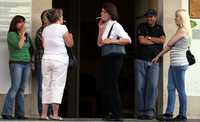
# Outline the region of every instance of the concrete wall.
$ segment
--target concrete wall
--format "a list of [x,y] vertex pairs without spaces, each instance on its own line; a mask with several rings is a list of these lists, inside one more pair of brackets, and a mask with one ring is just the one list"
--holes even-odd
[[[32,0],[32,39],[34,40],[35,33],[38,28],[39,28],[41,24],[40,19],[40,15],[43,10],[48,9],[52,7],[52,0]],[[33,77],[32,84],[32,89],[31,94],[25,96],[25,110],[26,116],[33,117],[38,115],[37,112],[37,92],[36,87],[37,89],[36,85],[37,86],[35,79]],[[3,107],[5,95],[0,95],[0,112],[2,111],[2,107]]]
[[[193,21],[196,21],[198,25],[194,28],[193,29],[193,36],[194,34],[191,44],[191,48],[190,48],[192,52],[195,56],[196,60],[196,64],[193,64],[195,65],[189,67],[186,74],[186,91],[188,95],[188,115],[193,118],[200,118],[200,107],[199,103],[200,99],[200,86],[199,88],[200,82],[199,74],[200,72],[200,57],[199,53],[200,51],[199,47],[200,43],[200,38],[196,38],[195,36],[200,34],[199,33],[195,33],[195,30],[199,30],[200,24],[200,20],[199,18],[197,19],[193,19]],[[189,0],[182,0],[182,8],[188,10],[189,12]],[[200,2],[200,1],[196,1],[196,2]]]
[[35,36],[36,30],[40,27],[41,23],[40,18],[41,12],[46,9],[52,8],[52,0],[39,0],[41,1],[36,0],[32,0],[32,35]]
[[[176,26],[174,23],[174,15],[175,11],[179,8],[181,8],[181,1],[183,0],[158,0],[158,6],[155,6],[155,4],[153,4],[156,0],[151,0],[153,3],[148,5],[150,6],[144,5],[137,8],[142,8],[144,11],[146,7],[153,8],[157,8],[158,10],[160,23],[162,23],[163,24],[167,39],[166,43],[175,32],[176,30]],[[52,0],[43,0],[39,1],[37,0],[33,0],[32,3],[32,36],[34,40],[35,33],[41,24],[40,21],[40,15],[43,10],[47,9],[52,7]],[[25,104],[26,110],[26,115],[30,116],[32,117],[37,116],[37,98],[36,91],[37,85],[34,79],[33,78],[32,85],[32,90],[31,94],[26,96]],[[163,105],[164,111],[162,112],[165,112],[165,110],[167,102],[167,84],[168,76],[169,58],[169,54],[164,55],[163,64]],[[199,103],[200,97],[196,97],[188,96],[188,114],[190,118],[200,118],[200,107]],[[5,95],[0,95],[0,112],[2,109],[2,107]],[[178,99],[177,97],[176,110],[175,108],[176,113],[178,112],[179,102],[178,104]],[[145,12],[141,10],[141,14],[139,11],[136,16],[140,16]]]
[[[166,41],[165,45],[166,44],[176,31],[176,26],[174,22],[175,12],[177,9],[181,7],[181,0],[163,0],[163,21],[164,29],[166,33]],[[169,61],[170,61],[169,57],[169,53],[165,54],[165,55],[163,59],[163,89],[163,109],[164,111],[162,112],[165,112],[167,103],[167,87],[168,77]],[[178,106],[178,102],[176,103],[176,107],[175,110],[177,114]],[[177,101],[179,100],[175,100]]]
[[[163,10],[163,23],[166,34],[167,39],[166,40],[166,44],[168,41],[172,36],[175,32],[176,30],[176,25],[174,24],[175,12],[177,9],[182,8],[182,2],[186,2],[186,0],[162,0]],[[188,113],[187,113],[189,118],[200,118],[200,104],[199,106],[200,97],[196,96],[188,96],[188,106],[187,104],[188,109]],[[163,97],[164,95],[163,99],[164,105],[163,103],[164,111],[163,111],[164,113],[166,108],[167,102],[167,83],[168,77],[169,59],[169,53],[164,56],[163,65],[164,72],[163,73]],[[179,106],[178,97],[177,95],[175,110],[175,114],[178,114]]]
[[[52,0],[39,0],[41,1],[36,0],[32,0],[32,37],[33,41],[35,38],[35,34],[37,30],[41,25],[40,16],[43,10],[52,8]],[[30,99],[29,99],[30,101],[26,103],[32,103],[31,104],[31,105],[29,104],[30,108],[30,110],[29,115],[32,116],[36,116],[38,115],[37,108],[37,84],[35,79],[33,77],[32,84],[32,93]]]

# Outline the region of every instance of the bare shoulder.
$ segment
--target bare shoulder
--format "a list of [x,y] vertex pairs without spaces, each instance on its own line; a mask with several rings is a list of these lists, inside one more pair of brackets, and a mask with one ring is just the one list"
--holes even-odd
[[179,31],[176,31],[180,34],[188,35],[186,34],[188,34],[188,30],[184,27],[181,28],[177,30]]
[[189,32],[186,28],[182,27],[183,28],[179,28],[176,33],[176,36],[183,37],[184,37],[188,36]]

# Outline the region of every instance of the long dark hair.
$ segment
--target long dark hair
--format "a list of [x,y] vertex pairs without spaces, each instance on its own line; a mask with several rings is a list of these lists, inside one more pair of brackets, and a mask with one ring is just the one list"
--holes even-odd
[[9,31],[7,32],[17,32],[17,28],[16,25],[21,22],[25,22],[25,17],[24,17],[20,15],[15,15],[17,16],[14,16],[10,24]]
[[41,18],[42,25],[47,24],[48,23],[47,14],[48,10],[44,10],[41,14],[40,18]]
[[102,7],[102,8],[106,10],[107,13],[108,11],[108,13],[111,17],[112,20],[117,20],[118,18],[118,11],[116,5],[110,2],[107,2],[103,4]]

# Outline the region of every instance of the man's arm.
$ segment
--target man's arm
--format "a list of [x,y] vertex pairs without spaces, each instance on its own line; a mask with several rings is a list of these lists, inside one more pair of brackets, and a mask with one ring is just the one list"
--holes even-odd
[[159,33],[160,37],[150,37],[153,42],[157,44],[164,44],[165,40],[165,34],[164,30],[162,26],[159,26],[159,30],[158,30],[160,34]]
[[164,44],[165,40],[165,36],[156,37],[152,37],[148,36],[146,37],[154,43],[157,44]]
[[154,43],[154,42],[147,38],[149,37],[145,36],[147,37],[141,36],[139,36],[138,39],[139,39],[139,43],[145,45],[153,45]]

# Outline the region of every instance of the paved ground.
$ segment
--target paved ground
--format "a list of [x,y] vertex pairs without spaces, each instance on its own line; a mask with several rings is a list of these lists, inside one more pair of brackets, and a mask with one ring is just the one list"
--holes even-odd
[[[68,118],[66,119],[64,119],[64,121],[69,122],[104,122],[100,119],[93,118],[95,119],[88,118],[90,119],[85,118],[81,118],[75,119],[77,118],[70,118],[72,119]],[[47,122],[49,121],[42,121],[35,119],[26,120],[20,121],[22,120],[16,120],[8,121],[0,119],[0,122],[4,122],[2,121],[9,122]],[[143,120],[129,119],[124,119],[124,121],[122,122],[160,122],[156,120],[145,120],[147,121]],[[200,120],[189,120],[186,122],[200,122]],[[55,121],[51,121],[49,122],[54,122]]]

